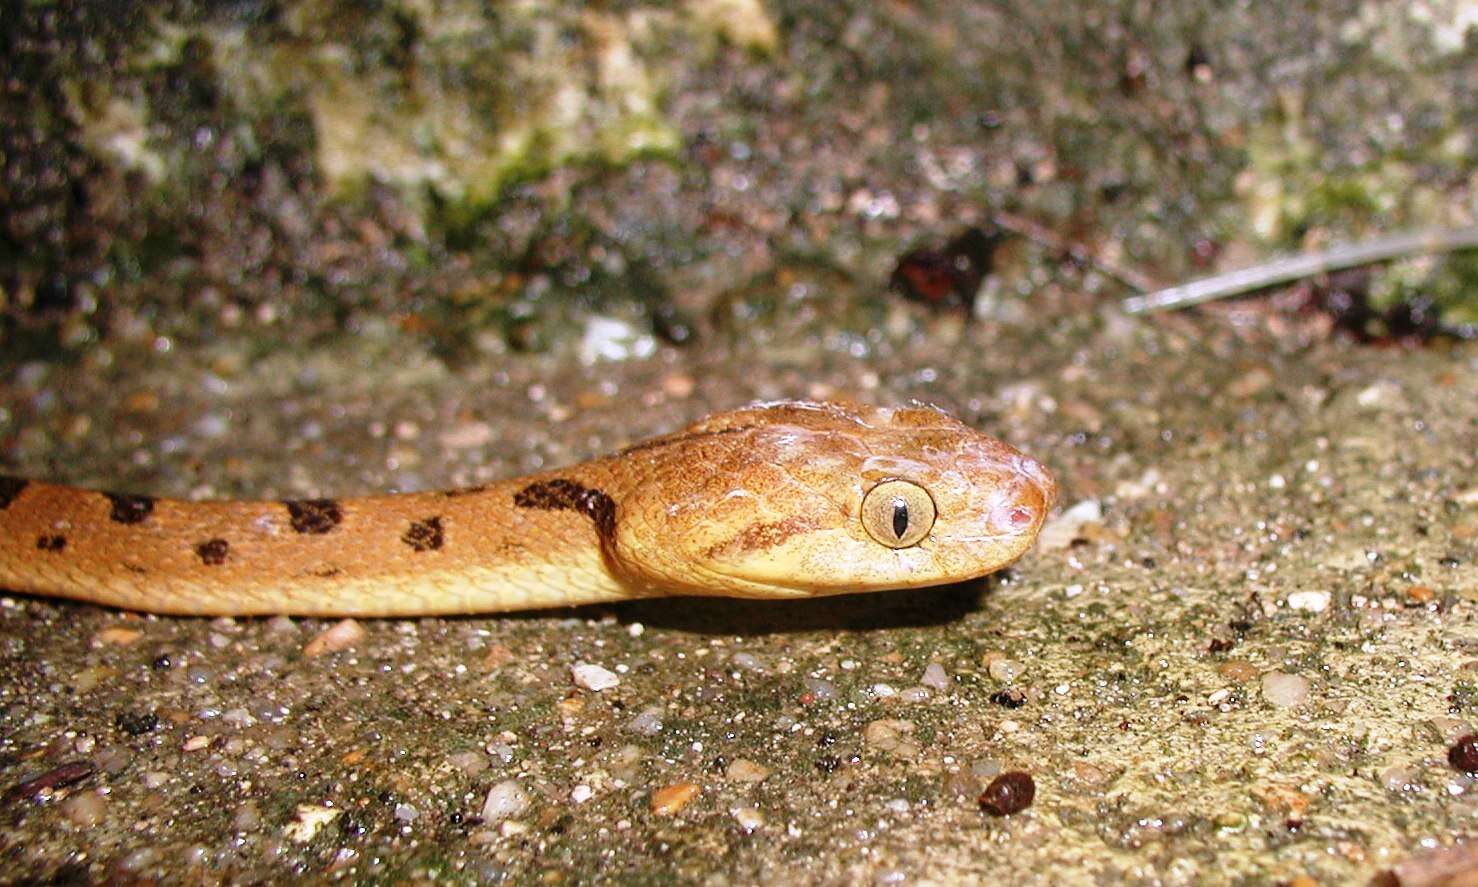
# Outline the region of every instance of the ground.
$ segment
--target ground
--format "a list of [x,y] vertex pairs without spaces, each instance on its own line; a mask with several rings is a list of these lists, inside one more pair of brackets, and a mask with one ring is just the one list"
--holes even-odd
[[[1001,575],[960,587],[788,603],[672,600],[513,616],[367,621],[161,619],[15,595],[0,598],[0,865],[14,881],[157,880],[712,883],[1361,882],[1473,834],[1478,784],[1448,759],[1478,714],[1478,347],[1331,329],[1312,284],[1230,308],[1133,318],[1116,307],[1137,275],[1165,280],[1406,226],[1473,224],[1473,40],[1456,5],[1319,7],[1294,18],[1222,9],[1156,14],[1135,6],[826,5],[692,3],[674,20],[634,4],[567,19],[554,37],[501,22],[502,51],[573,46],[594,105],[632,109],[638,124],[571,113],[555,122],[583,133],[533,168],[515,151],[505,168],[407,161],[424,143],[396,141],[385,166],[347,164],[394,126],[324,138],[323,96],[240,65],[241,31],[333,48],[354,41],[315,30],[314,4],[224,20],[186,7],[114,33],[71,7],[28,13],[32,58],[51,65],[78,30],[104,43],[88,64],[128,58],[104,95],[36,89],[35,132],[6,129],[14,199],[5,212],[5,360],[0,366],[0,467],[6,473],[158,495],[294,497],[476,484],[598,454],[753,398],[830,397],[937,403],[1047,463],[1063,489],[1057,517],[1036,550]],[[1009,235],[968,311],[904,301],[886,285],[904,251],[1010,218],[1030,218],[1072,249]],[[411,4],[388,13],[418,66],[386,50],[391,71],[440,71],[478,46],[475,26],[431,20]],[[1412,261],[1346,284],[1376,292],[1445,291],[1455,311],[1473,303],[1462,262]],[[1031,775],[1031,805],[997,817],[976,800],[1006,770]],[[268,109],[202,85],[249,74]],[[637,149],[593,156],[577,147],[636,127]],[[568,94],[547,59],[522,81]]]

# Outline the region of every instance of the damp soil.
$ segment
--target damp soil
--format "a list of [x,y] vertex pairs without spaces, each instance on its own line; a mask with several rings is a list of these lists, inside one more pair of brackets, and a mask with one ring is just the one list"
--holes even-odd
[[[602,48],[656,33],[686,61],[650,62],[661,126],[681,147],[526,167],[461,203],[373,170],[366,190],[332,194],[320,142],[291,134],[323,123],[299,107],[235,108],[153,121],[154,144],[212,131],[201,151],[119,159],[131,121],[155,106],[195,109],[217,42],[261,20],[221,21],[183,4],[148,27],[194,49],[115,71],[115,99],[76,105],[59,132],[6,130],[30,215],[6,214],[7,247],[52,230],[45,249],[5,253],[5,355],[0,367],[0,467],[4,473],[153,496],[306,498],[464,486],[572,462],[756,399],[843,397],[876,404],[932,402],[1036,457],[1056,474],[1063,496],[1039,547],[1002,574],[956,587],[784,603],[676,599],[504,616],[403,620],[166,619],[6,593],[0,603],[0,881],[599,883],[1359,883],[1471,835],[1478,799],[1462,737],[1478,727],[1478,350],[1472,343],[1350,334],[1317,312],[1285,310],[1299,290],[1192,313],[1130,318],[1115,307],[1137,275],[1162,280],[1384,228],[1471,221],[1472,157],[1452,144],[1472,115],[1473,49],[1391,11],[1328,7],[1297,25],[1235,9],[1151,16],[1136,7],[849,8],[826,14],[754,4],[759,38],[632,24],[636,3],[567,26],[573,46],[598,31]],[[963,298],[906,300],[889,283],[901,256],[991,226],[1007,210],[1053,236],[1006,235]],[[42,76],[79,29],[127,59],[138,32],[99,31],[60,12],[27,20],[29,76]],[[1442,290],[1473,303],[1465,266],[1426,261],[1367,273],[1363,286],[1386,294]],[[229,145],[267,120],[279,138],[244,185]],[[137,163],[191,175],[136,194]]]

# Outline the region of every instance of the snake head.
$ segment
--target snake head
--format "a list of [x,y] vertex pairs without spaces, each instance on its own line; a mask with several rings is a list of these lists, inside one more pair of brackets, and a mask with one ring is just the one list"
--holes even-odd
[[935,409],[924,407],[893,409],[818,403],[786,402],[763,404],[711,417],[698,425],[622,455],[637,463],[610,552],[613,565],[635,584],[692,594],[749,597],[802,597],[925,586],[973,579],[1012,563],[1032,545],[1056,497],[1055,481],[1037,461]]

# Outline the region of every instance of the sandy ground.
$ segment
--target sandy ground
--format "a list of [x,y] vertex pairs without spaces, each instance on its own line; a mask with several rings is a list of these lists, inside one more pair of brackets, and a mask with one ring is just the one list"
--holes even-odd
[[[1478,786],[1448,755],[1478,720],[1478,358],[1474,344],[1389,345],[1331,333],[1306,285],[1248,307],[1133,319],[1115,307],[1141,277],[1161,282],[1406,226],[1473,224],[1475,45],[1456,4],[1322,4],[1291,16],[1273,5],[834,3],[549,4],[513,4],[500,26],[391,3],[361,19],[306,1],[174,7],[154,18],[104,17],[91,5],[31,4],[7,36],[0,213],[0,472],[116,490],[189,497],[306,497],[469,485],[583,459],[750,400],[797,397],[936,403],[1039,458],[1060,478],[1060,513],[1036,550],[1003,574],[961,587],[786,604],[677,600],[501,617],[362,622],[154,618],[20,596],[0,598],[0,882],[475,883],[1360,883],[1395,867],[1405,884],[1433,884],[1440,852],[1474,834]],[[489,199],[465,196],[479,170],[426,158],[488,78],[531,51],[515,79],[567,150]],[[972,318],[902,301],[886,285],[900,255],[1004,218],[1029,221],[995,253]],[[1354,279],[1354,286],[1474,308],[1472,265],[1408,262]],[[635,108],[646,140],[612,156],[579,151],[628,125]],[[1005,799],[988,788],[1003,773],[1029,774],[1035,795]],[[582,665],[603,667],[616,682],[597,690]]]

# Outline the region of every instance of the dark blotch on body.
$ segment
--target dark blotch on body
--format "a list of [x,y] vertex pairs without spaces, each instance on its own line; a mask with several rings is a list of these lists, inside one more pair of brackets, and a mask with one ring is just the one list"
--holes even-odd
[[104,493],[111,503],[110,519],[115,522],[128,525],[140,523],[147,519],[154,509],[155,501],[152,497],[112,493]]
[[28,480],[4,475],[0,475],[0,510],[4,510],[10,506],[20,494],[29,484]]
[[291,528],[297,532],[307,534],[326,534],[335,528],[343,519],[341,507],[337,501],[330,499],[314,499],[312,500],[288,500],[283,503],[289,511]]
[[37,550],[52,552],[61,552],[66,546],[66,538],[61,535],[43,535],[38,537],[36,544]]
[[229,544],[226,539],[215,538],[199,543],[195,548],[195,552],[206,566],[216,566],[222,564],[227,560],[229,553]]
[[419,521],[412,521],[401,538],[403,542],[417,552],[440,549],[444,541],[444,534],[441,516],[432,516]]
[[575,510],[591,519],[601,537],[608,540],[614,536],[616,513],[616,507],[613,499],[601,490],[586,487],[578,482],[560,478],[529,485],[515,494],[514,503],[517,507],[547,510]]

